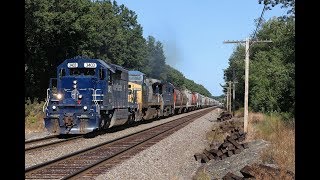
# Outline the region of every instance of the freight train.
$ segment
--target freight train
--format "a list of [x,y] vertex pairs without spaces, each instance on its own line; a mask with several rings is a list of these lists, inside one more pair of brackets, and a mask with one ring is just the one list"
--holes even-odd
[[149,78],[139,71],[129,71],[119,65],[108,63],[100,59],[91,59],[78,56],[74,58],[64,60],[57,68],[57,78],[50,78],[49,87],[47,90],[47,97],[43,109],[45,113],[44,121],[45,127],[51,134],[86,134],[96,130],[107,129],[115,126],[119,126],[139,121],[147,120],[166,117],[207,107],[217,105],[218,101],[187,89],[179,89],[169,82],[164,82],[157,79]]

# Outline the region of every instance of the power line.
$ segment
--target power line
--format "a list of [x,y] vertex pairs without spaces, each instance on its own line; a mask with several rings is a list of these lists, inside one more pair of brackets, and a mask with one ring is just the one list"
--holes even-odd
[[263,18],[264,13],[267,8],[267,7],[268,6],[264,5],[263,9],[258,22],[257,26],[253,35],[251,39],[255,39],[256,37],[256,36],[258,29],[259,28]]
[[249,51],[251,47],[252,44],[256,42],[254,41],[256,37],[257,33],[262,21],[264,13],[267,9],[267,7],[264,3],[264,6],[259,19],[258,23],[254,32],[251,38],[253,41],[250,41],[249,48],[247,51]]
[[224,41],[224,43],[245,43],[245,86],[244,105],[244,131],[246,132],[248,131],[247,127],[248,123],[248,103],[249,85],[249,51],[251,47],[252,44],[258,42],[265,42],[263,43],[273,42],[270,40],[266,40],[260,41],[262,40],[256,40],[256,35],[261,24],[263,17],[265,10],[266,12],[267,7],[264,3],[264,7],[261,14],[256,28],[252,37],[245,40],[243,40],[237,41],[239,40],[233,41]]
[[[246,40],[234,41],[224,41],[224,43],[245,43],[246,54],[245,55],[245,87],[244,104],[244,131],[247,132],[248,118],[248,103],[249,85],[249,55],[250,41],[253,41],[248,38]],[[267,43],[268,42],[273,42],[270,40],[261,41],[257,40],[253,40],[255,41],[253,42],[263,42]]]
[[[259,27],[261,24],[263,17],[264,13],[267,9],[267,7],[265,4],[264,6],[260,16],[258,23],[254,32],[250,39],[253,39],[249,41],[250,45],[249,43],[249,48],[246,52],[245,54],[247,54],[247,51],[249,51],[251,47],[252,44],[256,42],[257,42],[259,41],[254,41],[256,37],[256,35],[258,31]],[[224,43],[245,43],[245,39],[244,41],[224,41]]]

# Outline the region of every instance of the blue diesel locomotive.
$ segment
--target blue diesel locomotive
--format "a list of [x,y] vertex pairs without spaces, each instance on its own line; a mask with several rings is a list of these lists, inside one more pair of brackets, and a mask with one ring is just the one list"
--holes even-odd
[[46,101],[43,108],[45,115],[44,121],[46,129],[53,134],[86,134],[93,131],[101,129],[106,129],[143,120],[165,117],[215,105],[217,104],[212,98],[206,97],[196,92],[192,92],[187,89],[178,90],[170,83],[151,78],[147,78],[144,74],[138,71],[129,71],[119,65],[111,64],[99,59],[90,59],[78,56],[74,58],[65,60],[57,68],[57,77],[50,80]]
[[78,56],[74,58],[65,60],[57,68],[57,78],[51,78],[47,92],[46,102],[43,108],[45,115],[44,121],[45,127],[50,133],[59,134],[85,134],[93,131],[97,129],[106,129],[115,126],[127,123],[134,119],[134,113],[131,109],[137,109],[137,103],[128,103],[128,71],[122,67],[114,64],[110,64],[98,59],[90,59]]

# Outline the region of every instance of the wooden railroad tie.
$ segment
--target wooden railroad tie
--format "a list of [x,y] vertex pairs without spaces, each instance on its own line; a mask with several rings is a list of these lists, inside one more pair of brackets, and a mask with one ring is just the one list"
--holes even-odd
[[231,156],[235,154],[240,154],[241,150],[245,149],[249,147],[249,143],[241,143],[245,138],[246,134],[241,130],[237,128],[233,128],[230,132],[232,133],[226,137],[223,143],[219,144],[221,145],[215,144],[211,144],[205,149],[204,149],[202,153],[196,153],[194,156],[197,162],[206,163],[213,159],[214,160],[219,160],[224,159]]

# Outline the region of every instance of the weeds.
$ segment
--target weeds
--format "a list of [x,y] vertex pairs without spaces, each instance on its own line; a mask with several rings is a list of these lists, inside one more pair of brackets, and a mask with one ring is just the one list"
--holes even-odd
[[282,114],[274,114],[264,115],[260,113],[249,113],[249,120],[248,131],[251,139],[263,139],[269,141],[271,144],[262,154],[261,158],[264,163],[277,164],[280,168],[284,168],[289,170],[295,173],[295,125],[293,120],[283,116]]
[[208,140],[209,144],[212,144],[214,142],[223,142],[224,138],[225,138],[225,134],[222,129],[221,130],[217,124],[214,124],[211,131],[207,132],[206,135],[206,139]]
[[42,112],[43,104],[44,106],[44,101],[38,102],[38,99],[34,99],[32,102],[29,98],[25,102],[25,132],[42,132],[44,129],[44,120],[43,122],[44,113]]
[[195,177],[194,175],[193,180],[211,180],[211,176],[210,175],[205,169],[206,168],[201,168],[200,170],[196,172]]

